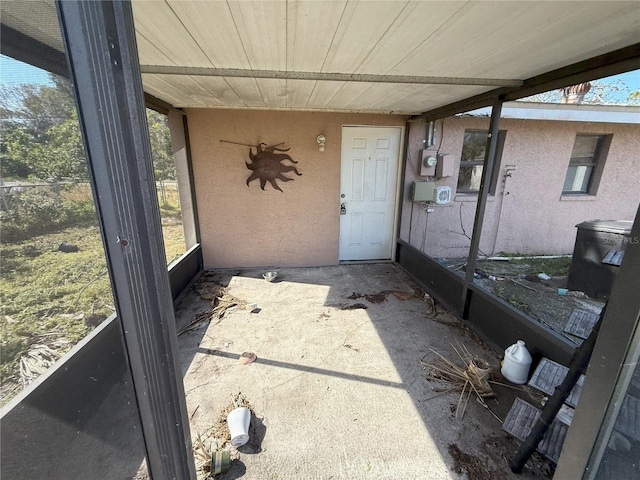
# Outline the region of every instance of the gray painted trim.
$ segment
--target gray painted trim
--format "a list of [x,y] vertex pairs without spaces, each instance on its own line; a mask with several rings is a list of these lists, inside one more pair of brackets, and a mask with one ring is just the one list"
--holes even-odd
[[405,75],[359,74],[316,72],[287,71],[275,70],[263,70],[220,68],[173,66],[151,65],[140,65],[141,74],[204,76],[239,78],[252,78],[298,80],[319,81],[334,81],[374,83],[411,84],[442,85],[488,86],[509,87],[521,87],[524,81],[515,79],[473,78],[465,77],[446,77]]
[[179,298],[192,283],[194,278],[199,275],[203,268],[203,259],[201,246],[197,244],[186,252],[178,261],[170,266],[168,270],[170,283],[172,294],[172,298],[174,302]]
[[449,310],[456,313],[456,315],[460,315],[460,304],[461,292],[463,281],[462,277],[409,244],[403,240],[398,239],[396,250],[396,262],[402,269],[416,280],[432,296]]
[[153,171],[131,3],[122,1],[100,2],[58,1],[56,3],[75,92],[81,129],[89,164],[90,178],[94,192],[116,307],[121,323],[126,352],[136,394],[147,454],[147,463],[150,474],[156,480],[188,480],[196,477],[182,377],[177,355],[177,335],[161,230],[160,216]]
[[[468,318],[466,322],[478,335],[500,350],[507,348],[519,338],[525,340],[535,362],[545,356],[564,365],[568,365],[576,347],[568,340],[489,292],[474,285],[469,285]],[[398,239],[396,261],[401,268],[409,274],[430,294],[440,303],[460,317],[460,308],[461,292],[464,281],[463,277],[453,272],[435,260],[404,241]]]
[[524,80],[523,87],[503,87],[434,109],[415,115],[410,119],[423,118],[427,121],[435,120],[491,105],[498,97],[503,96],[503,101],[511,101],[555,89],[634,70],[640,69],[640,42],[626,47],[579,62]]
[[[68,445],[80,431],[84,432],[94,416],[97,408],[111,390],[122,381],[126,366],[118,318],[114,314],[106,320],[79,342],[56,363],[11,400],[1,411],[0,448],[0,478],[46,478],[49,472],[62,470],[68,461]],[[139,424],[127,425],[126,429],[139,428]],[[103,476],[108,477],[108,472],[102,472]],[[82,458],[71,461],[82,462]],[[57,462],[55,466],[48,463]]]
[[[586,122],[633,124],[640,124],[640,106],[617,105],[574,104],[543,103],[519,101],[504,103],[502,111],[502,119],[509,119],[540,120],[559,121]],[[491,113],[490,106],[464,113],[463,116],[488,117]]]
[[580,400],[559,461],[555,476],[564,480],[592,479],[595,475],[629,382],[640,353],[640,332],[638,328],[640,321],[640,276],[640,207],[636,215],[623,260],[614,283],[607,308],[586,376]]
[[68,78],[69,74],[67,62],[64,53],[56,49],[6,25],[4,23],[0,25],[0,52],[19,61],[30,64],[63,77]]
[[162,100],[148,93],[144,93],[146,107],[151,109],[157,112],[162,114],[167,115],[171,112],[180,113],[178,114],[184,115],[183,111],[174,107],[169,103]]
[[475,285],[469,285],[470,298],[467,319],[469,325],[482,337],[489,340],[502,351],[520,339],[524,340],[532,356],[534,366],[543,356],[568,367],[576,346],[566,338],[489,292]]
[[[5,455],[5,449],[13,443],[6,438],[12,434],[10,429],[4,428],[9,420],[21,406],[28,405],[48,412],[67,421],[76,422],[80,410],[93,403],[112,386],[108,379],[113,375],[118,378],[125,372],[117,316],[113,314],[77,343],[53,365],[0,409],[0,417],[2,421],[2,454]],[[67,392],[74,391],[75,403],[70,405]],[[84,412],[90,416],[91,411]]]
[[470,284],[473,284],[474,280],[475,267],[479,250],[482,228],[488,195],[491,187],[496,161],[498,149],[499,132],[499,128],[502,105],[502,101],[498,98],[493,104],[492,111],[488,133],[488,148],[486,148],[483,169],[476,207],[474,223],[465,273],[465,279],[462,292],[462,317],[466,319],[468,311],[469,301],[468,289]]
[[188,170],[189,182],[191,197],[191,205],[194,223],[193,228],[194,228],[195,242],[201,245],[201,236],[199,220],[199,216],[197,204],[197,200],[193,167],[192,153],[191,149],[187,115],[183,115],[182,120],[184,132],[184,136],[186,157],[186,165]]
[[172,148],[172,154],[176,170],[178,190],[182,215],[182,224],[185,242],[187,249],[191,248],[199,243],[199,237],[197,231],[197,209],[195,208],[196,200],[193,179],[190,151],[187,137],[188,133],[185,127],[186,116],[182,115],[178,112],[174,111],[170,111],[167,116],[168,126],[170,133]]

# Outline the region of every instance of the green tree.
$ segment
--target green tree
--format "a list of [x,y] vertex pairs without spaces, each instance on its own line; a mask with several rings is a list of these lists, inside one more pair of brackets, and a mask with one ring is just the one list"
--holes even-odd
[[26,84],[10,87],[3,87],[0,97],[2,118],[2,145],[0,150],[3,176],[29,177],[37,180],[54,181],[66,180],[79,181],[86,180],[86,163],[70,83],[64,79],[50,74],[52,85],[38,85]]
[[166,189],[165,182],[176,180],[176,170],[174,161],[172,155],[171,139],[166,116],[148,108],[147,111],[147,118],[152,155],[155,179],[160,185],[160,196],[163,204],[167,203]]

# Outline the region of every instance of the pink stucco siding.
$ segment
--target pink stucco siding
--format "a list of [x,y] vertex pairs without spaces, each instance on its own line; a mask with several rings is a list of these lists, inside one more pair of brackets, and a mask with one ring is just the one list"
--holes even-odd
[[[496,192],[488,200],[480,245],[481,252],[488,254],[502,252],[532,254],[564,254],[572,252],[576,233],[575,225],[585,220],[602,219],[632,220],[640,202],[640,129],[639,125],[539,120],[501,119],[500,129],[507,132],[500,167]],[[469,240],[465,235],[471,236],[477,195],[455,194],[464,134],[465,129],[488,129],[488,118],[452,117],[436,123],[436,148],[440,147],[440,153],[451,153],[455,160],[455,175],[437,180],[437,185],[447,185],[453,188],[454,198],[450,205],[436,206],[430,214],[421,204],[409,201],[411,184],[416,179],[420,150],[427,126],[421,121],[411,122],[409,151],[412,162],[407,167],[401,231],[401,238],[418,248],[435,257],[459,257],[468,255]],[[612,140],[596,195],[563,196],[561,193],[575,138],[578,132],[613,135]]]
[[[199,109],[189,109],[187,113],[192,153],[196,195],[205,267],[294,266],[328,265],[338,263],[341,142],[342,125],[405,126],[406,116],[388,115]],[[244,183],[252,172],[244,164],[249,161],[249,147],[219,142],[225,140],[256,145],[261,142],[273,145],[282,142],[292,149],[287,153],[300,163],[296,166],[303,175],[297,176],[290,172],[285,175],[295,180],[287,183],[277,181],[284,192],[275,191],[268,182],[263,192],[257,179],[248,186]],[[326,137],[326,150],[320,153],[315,139],[320,133]]]

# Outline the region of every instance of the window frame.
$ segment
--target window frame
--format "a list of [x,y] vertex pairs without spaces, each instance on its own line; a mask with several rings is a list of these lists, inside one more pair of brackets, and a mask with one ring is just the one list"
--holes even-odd
[[[502,156],[506,139],[507,130],[499,130],[495,154],[495,163],[489,185],[489,190],[488,194],[493,196],[496,192]],[[462,167],[470,167],[479,165],[484,168],[484,155],[486,155],[486,145],[485,150],[482,160],[463,160],[461,151],[456,183],[456,194],[465,195],[476,196],[479,194],[479,190],[461,190],[459,186],[460,171]],[[463,135],[467,134],[468,132],[488,134],[489,130],[469,128],[470,129],[465,129]],[[464,135],[463,137],[463,149],[464,147]],[[489,139],[487,137],[487,144]]]
[[[575,136],[571,155],[565,173],[565,177],[563,182],[561,196],[595,196],[597,193],[613,136],[613,134],[594,133],[586,132],[577,132]],[[569,169],[573,166],[593,166],[587,186],[586,191],[564,190],[564,183],[566,182]],[[572,163],[576,146],[577,138],[580,137],[597,137],[598,139],[591,163]]]

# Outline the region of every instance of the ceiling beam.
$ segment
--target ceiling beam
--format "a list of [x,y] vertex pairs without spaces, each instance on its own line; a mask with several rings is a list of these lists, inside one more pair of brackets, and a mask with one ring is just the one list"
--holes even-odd
[[443,85],[482,86],[505,87],[519,87],[523,85],[523,80],[510,79],[420,76],[408,75],[355,74],[341,73],[263,70],[195,67],[148,65],[141,65],[141,73],[146,74],[202,76],[240,78],[283,79],[290,80],[325,81],[375,83],[406,84]]
[[427,121],[443,118],[468,111],[490,106],[498,97],[504,101],[511,101],[552,90],[635,70],[640,70],[640,42],[633,45],[560,68],[525,80],[520,87],[502,87],[457,102],[424,112],[411,118],[423,118]]
[[68,78],[69,74],[67,62],[65,53],[56,49],[33,38],[2,23],[0,26],[0,36],[2,40],[0,43],[0,52],[5,55],[25,63],[30,64],[42,69],[60,76]]
[[166,115],[171,112],[175,112],[184,115],[184,111],[177,109],[172,105],[150,94],[145,92],[144,95],[146,108],[148,108],[162,114]]

